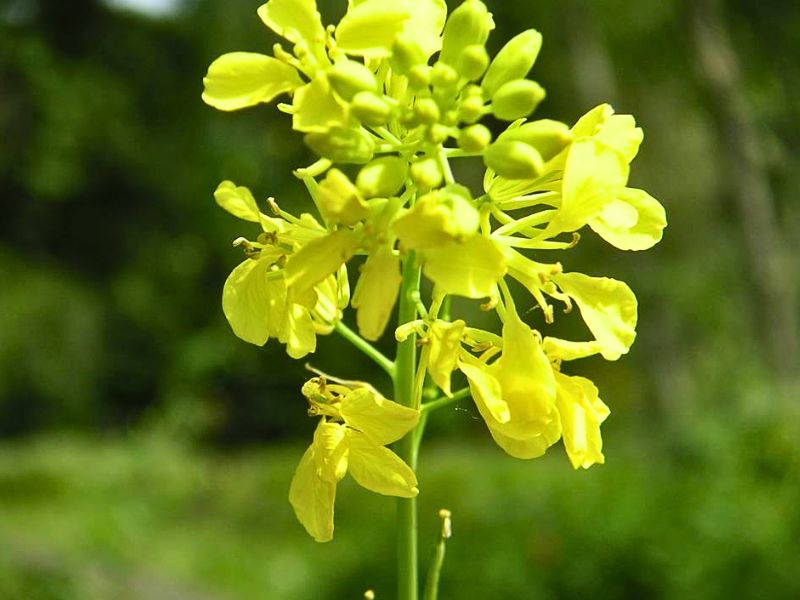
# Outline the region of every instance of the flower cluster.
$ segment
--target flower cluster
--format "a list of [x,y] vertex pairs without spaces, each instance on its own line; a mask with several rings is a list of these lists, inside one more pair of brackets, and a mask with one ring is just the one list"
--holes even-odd
[[[295,174],[304,181],[319,214],[288,215],[270,198],[264,215],[249,190],[226,181],[214,193],[219,206],[261,228],[255,240],[238,239],[246,257],[225,282],[222,307],[235,334],[259,346],[272,337],[285,344],[289,355],[297,359],[315,350],[317,334],[331,333],[348,305],[355,309],[360,336],[376,341],[386,330],[401,290],[403,264],[415,264],[434,286],[429,305],[419,302],[418,319],[398,324],[397,340],[414,335],[423,348],[417,369],[451,397],[451,375],[460,370],[494,440],[511,456],[537,458],[561,438],[574,468],[604,462],[599,426],[609,413],[591,380],[561,373],[561,363],[596,354],[613,361],[628,351],[635,337],[637,299],[622,281],[565,271],[559,261],[541,262],[531,256],[574,247],[584,226],[620,250],[645,250],[659,241],[667,221],[662,205],[643,190],[627,187],[629,166],[644,136],[631,115],[619,115],[603,103],[570,125],[547,119],[528,119],[546,95],[542,87],[528,77],[541,48],[541,35],[532,28],[514,37],[491,60],[484,45],[495,23],[482,0],[466,0],[448,16],[445,0],[349,0],[347,13],[336,26],[324,26],[314,0],[271,0],[257,10],[263,23],[291,44],[291,51],[276,43],[272,56],[245,52],[226,53],[211,64],[205,79],[204,101],[223,111],[240,109],[288,95],[292,102],[278,104],[318,159]],[[416,495],[414,472],[385,446],[416,426],[422,386],[409,408],[389,401],[367,386],[348,388],[317,380],[303,388],[313,413],[323,416],[292,484],[291,501],[300,520],[317,540],[331,539],[334,486],[347,470],[367,489],[398,496]],[[554,321],[553,299],[570,310],[576,304],[590,335],[578,342],[546,336],[522,321],[508,286],[516,280],[543,314],[543,327]],[[441,310],[449,295],[481,300],[483,310],[496,311],[502,324],[502,336],[475,328]],[[450,160],[480,156],[486,169],[480,195],[453,180]],[[356,255],[365,257],[351,298],[346,264]],[[510,123],[496,138],[480,120],[489,116]]]

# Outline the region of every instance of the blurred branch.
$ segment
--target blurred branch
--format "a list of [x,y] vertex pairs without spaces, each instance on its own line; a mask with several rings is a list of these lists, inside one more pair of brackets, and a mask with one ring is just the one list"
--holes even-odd
[[798,357],[798,326],[796,312],[796,286],[779,226],[774,200],[763,158],[761,140],[744,92],[738,59],[718,3],[714,0],[693,0],[685,3],[702,83],[706,88],[714,107],[713,114],[717,122],[731,166],[727,172],[732,184],[731,193],[738,209],[747,263],[760,307],[757,319],[763,326],[769,360],[778,371],[787,373],[796,368]]

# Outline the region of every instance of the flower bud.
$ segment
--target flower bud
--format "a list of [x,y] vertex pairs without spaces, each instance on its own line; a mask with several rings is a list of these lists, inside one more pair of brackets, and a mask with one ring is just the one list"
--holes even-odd
[[351,113],[355,116],[363,123],[370,126],[379,126],[383,125],[391,118],[393,110],[393,106],[381,96],[374,92],[366,91],[362,91],[353,96],[350,106]]
[[474,123],[480,119],[483,116],[484,106],[483,98],[479,95],[471,95],[462,100],[459,104],[458,108],[459,114],[459,118],[462,122],[469,123]]
[[356,185],[366,198],[395,196],[402,188],[408,172],[408,164],[405,159],[395,156],[385,156],[373,160],[363,167],[358,174],[356,180]]
[[477,124],[468,127],[460,131],[458,138],[458,146],[466,152],[481,152],[488,146],[492,138],[490,130],[485,125]]
[[349,179],[346,175],[336,168],[329,170],[325,178],[319,185],[317,189],[318,202],[320,211],[325,219],[332,223],[339,223],[350,226],[368,216],[368,208],[359,190]]
[[520,141],[536,148],[545,161],[550,160],[565,148],[573,140],[573,134],[568,125],[557,121],[546,119],[525,123],[518,127],[506,130],[498,136],[498,141]]
[[359,62],[350,60],[343,60],[334,64],[327,72],[328,78],[332,86],[338,95],[346,101],[350,101],[356,93],[363,91],[368,91],[377,92],[378,86],[375,76],[366,66]]
[[494,114],[498,119],[510,121],[526,116],[532,113],[545,96],[545,91],[538,83],[528,80],[520,79],[506,83],[500,87],[492,97],[492,109]]
[[440,61],[435,64],[431,72],[431,82],[435,87],[444,88],[452,87],[458,82],[459,76],[458,72],[451,66]]
[[418,98],[415,103],[414,109],[418,122],[425,124],[432,124],[438,122],[440,117],[440,111],[437,102],[431,98]]
[[535,62],[542,44],[542,36],[538,31],[531,29],[521,33],[509,40],[492,61],[481,84],[486,94],[490,97],[503,85],[511,81],[523,78],[527,75]]
[[484,3],[479,0],[466,0],[451,13],[444,27],[442,42],[442,47],[439,60],[452,66],[456,66],[460,54],[466,47],[475,44],[483,45],[486,41],[490,32],[494,27],[494,22]]
[[412,90],[417,91],[423,90],[429,85],[431,76],[431,67],[425,64],[421,64],[415,66],[408,71],[409,86]]
[[439,124],[431,125],[426,132],[426,140],[432,144],[436,145],[444,143],[448,138],[450,134],[449,128]]
[[390,64],[394,72],[401,75],[407,75],[413,67],[423,65],[427,62],[423,51],[415,41],[404,35],[400,35],[396,39],[392,48],[392,55],[390,59]]
[[309,133],[304,136],[304,143],[317,154],[334,162],[362,164],[367,162],[372,158],[374,151],[374,142],[367,132],[361,129],[338,127],[332,127],[329,131],[322,133]]
[[467,189],[458,185],[451,185],[444,188],[422,195],[411,208],[395,220],[392,226],[405,247],[419,249],[441,246],[453,240],[460,240],[475,234],[479,226],[479,212],[473,205],[471,197]]
[[411,164],[410,169],[410,175],[413,182],[420,189],[427,190],[440,186],[443,180],[443,176],[439,162],[437,159],[431,157],[422,159]]
[[474,44],[464,48],[459,56],[456,69],[461,76],[469,81],[476,81],[483,75],[489,63],[489,57],[484,45]]
[[505,141],[498,141],[486,148],[483,158],[486,166],[492,169],[499,175],[508,179],[534,179],[542,172],[544,164],[542,157],[536,149],[524,142],[503,140]]

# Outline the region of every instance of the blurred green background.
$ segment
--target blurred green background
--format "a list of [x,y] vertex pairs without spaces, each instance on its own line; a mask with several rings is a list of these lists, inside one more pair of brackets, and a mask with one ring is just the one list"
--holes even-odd
[[[286,498],[291,475],[313,428],[297,390],[306,374],[276,343],[257,349],[232,336],[219,307],[222,282],[241,256],[229,243],[248,229],[215,207],[211,194],[220,180],[231,179],[294,210],[309,208],[302,187],[289,173],[312,159],[272,106],[222,115],[201,103],[202,77],[213,58],[232,50],[268,51],[276,39],[256,18],[252,0],[1,0],[0,5],[0,579],[0,598],[12,600],[209,600],[356,599],[373,587],[379,600],[393,598],[393,502],[345,482],[337,499],[337,539],[316,546],[296,523]],[[794,0],[746,1],[496,0],[488,2],[498,24],[489,49],[528,26],[542,31],[546,43],[533,74],[550,94],[537,114],[570,122],[603,100],[636,117],[646,134],[631,180],[664,202],[670,223],[662,244],[644,254],[616,252],[588,234],[568,258],[570,269],[626,280],[640,297],[639,337],[630,355],[617,363],[588,360],[576,368],[595,379],[613,414],[604,427],[607,465],[573,473],[559,445],[538,461],[514,461],[494,446],[469,402],[433,415],[420,469],[421,551],[424,559],[433,547],[441,506],[454,511],[454,532],[443,574],[441,597],[501,599],[800,598],[800,387],[798,383],[798,252],[800,233],[800,8]],[[328,336],[310,362],[331,373],[380,381],[380,373],[339,339]],[[330,23],[342,14],[345,2],[320,2]]]

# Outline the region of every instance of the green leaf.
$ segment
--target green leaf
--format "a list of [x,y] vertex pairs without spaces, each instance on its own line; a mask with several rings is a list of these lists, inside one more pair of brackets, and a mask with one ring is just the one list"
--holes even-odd
[[290,92],[304,84],[295,69],[276,59],[262,54],[245,52],[233,52],[221,56],[212,63],[204,80],[203,101],[219,110],[231,111],[255,105],[262,102],[268,102],[281,93]]

